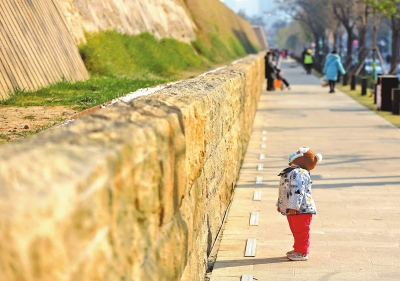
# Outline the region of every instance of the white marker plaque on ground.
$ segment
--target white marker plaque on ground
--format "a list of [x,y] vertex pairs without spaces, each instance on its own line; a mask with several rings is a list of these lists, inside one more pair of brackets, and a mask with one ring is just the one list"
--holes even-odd
[[259,171],[263,170],[263,164],[258,164],[257,167],[258,172]]
[[258,176],[260,177],[256,177],[256,182],[254,183],[258,184],[262,184],[263,178],[264,177]]
[[262,141],[267,141],[267,137],[262,137]]
[[259,222],[259,212],[251,212],[250,215],[250,226],[258,226]]
[[266,148],[266,144],[261,144],[261,149],[265,149]]
[[263,135],[267,134],[267,131],[262,131],[262,134],[265,134]]
[[253,281],[253,275],[244,275],[241,277],[241,281]]
[[253,238],[249,239],[248,239],[246,244],[245,257],[255,257],[256,253],[256,246],[257,240]]
[[261,201],[261,190],[256,190],[254,193],[253,197],[253,201]]
[[260,154],[259,158],[260,160],[264,160],[265,158],[265,154]]

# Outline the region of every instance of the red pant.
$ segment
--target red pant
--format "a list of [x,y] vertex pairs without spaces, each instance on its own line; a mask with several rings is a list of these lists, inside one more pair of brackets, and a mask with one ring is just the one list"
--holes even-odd
[[294,238],[294,243],[293,247],[296,252],[304,254],[308,254],[310,250],[308,250],[310,243],[309,237],[310,229],[310,225],[312,218],[312,214],[301,214],[297,215],[288,215],[287,218],[290,228]]

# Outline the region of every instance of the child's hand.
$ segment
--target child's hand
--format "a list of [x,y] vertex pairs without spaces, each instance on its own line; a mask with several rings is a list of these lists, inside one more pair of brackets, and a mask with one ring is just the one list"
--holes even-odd
[[296,215],[297,213],[297,211],[293,209],[288,209],[287,212],[288,215]]

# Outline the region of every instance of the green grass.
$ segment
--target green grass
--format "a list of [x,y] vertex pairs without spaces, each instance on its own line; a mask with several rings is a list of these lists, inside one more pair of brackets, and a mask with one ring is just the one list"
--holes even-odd
[[194,40],[191,45],[169,38],[158,40],[152,35],[148,33],[144,33],[134,36],[119,33],[115,31],[103,31],[95,34],[86,34],[87,44],[78,47],[90,75],[90,79],[86,81],[73,82],[63,81],[35,91],[23,90],[16,90],[9,99],[0,101],[0,106],[67,106],[79,111],[101,104],[139,89],[181,79],[186,71],[205,70],[215,63],[228,62],[247,53],[236,38],[231,40],[231,46],[235,52],[230,51],[217,36],[210,36],[212,43],[210,47],[200,39]]
[[102,76],[115,77],[122,76],[134,78],[146,78],[150,75],[166,78],[170,78],[189,67],[202,67],[205,63],[204,58],[199,55],[190,45],[170,38],[166,38],[158,40],[151,34],[147,33],[143,33],[136,36],[132,36],[127,34],[121,34],[115,31],[104,31],[94,34],[86,34],[88,44],[78,47],[85,60],[85,64],[90,73]]
[[[358,102],[374,112],[383,118],[390,123],[399,128],[400,128],[400,115],[394,115],[388,111],[382,111],[378,110],[376,104],[374,104],[374,94],[372,89],[370,88],[367,89],[367,95],[361,95],[361,87],[358,83],[356,86],[356,90],[351,90],[350,85],[344,86],[341,84],[337,83],[336,88],[343,92]],[[317,71],[313,69],[312,73],[318,77],[322,77],[323,75]],[[368,84],[373,86],[373,82],[369,78]]]
[[387,111],[383,111],[377,110],[377,107],[375,103],[374,105],[374,95],[372,89],[368,89],[367,94],[363,96],[362,94],[361,96],[361,89],[360,85],[357,85],[356,90],[351,90],[349,86],[337,85],[336,88],[345,93],[361,104],[373,111],[380,116],[395,126],[400,128],[400,116],[398,115],[393,115],[391,112]]
[[163,83],[168,80],[162,79],[149,79],[145,80],[137,79],[132,79],[125,77],[104,77],[92,76],[89,80],[72,83],[67,81],[63,81],[37,91],[18,91],[8,99],[0,102],[0,106],[17,106],[21,107],[28,106],[67,106],[79,111],[101,104],[141,88],[149,87],[154,85]]
[[[150,87],[172,81],[193,77],[222,64],[226,64],[239,57],[245,56],[249,46],[243,46],[239,38],[230,38],[229,43],[224,43],[216,34],[203,37],[199,36],[196,40],[188,44],[169,38],[158,40],[152,35],[148,33],[144,33],[134,36],[119,33],[115,31],[104,31],[94,34],[86,34],[87,41],[85,45],[79,46],[79,52],[91,77],[86,81],[71,82],[64,80],[49,86],[34,91],[18,89],[13,92],[7,100],[0,100],[0,107],[58,106],[68,107],[76,111],[81,111],[112,100],[142,88]],[[22,139],[35,134],[61,122],[61,117],[55,121],[52,121],[40,128],[21,132],[12,132],[0,133],[0,144]],[[22,118],[27,121],[36,119],[31,115],[27,115]]]

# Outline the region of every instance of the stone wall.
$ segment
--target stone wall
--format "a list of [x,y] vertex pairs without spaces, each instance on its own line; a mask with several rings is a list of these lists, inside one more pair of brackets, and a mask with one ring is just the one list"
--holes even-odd
[[166,280],[203,281],[208,251],[215,239],[225,211],[231,197],[249,138],[263,79],[263,58],[262,54],[251,56],[220,70],[169,86],[154,94],[125,103],[121,102],[78,119],[75,123],[38,134],[23,141],[0,146],[0,280],[52,281],[105,280]]
[[160,39],[166,37],[174,38],[188,43],[196,38],[195,31],[196,27],[189,14],[182,0],[142,0],[138,1],[130,0],[56,0],[60,6],[60,10],[64,17],[71,34],[77,44],[84,43],[86,40],[84,32],[98,32],[102,30],[116,30],[121,33],[127,33],[132,35],[136,35],[143,32],[148,32],[154,34],[156,38]]

